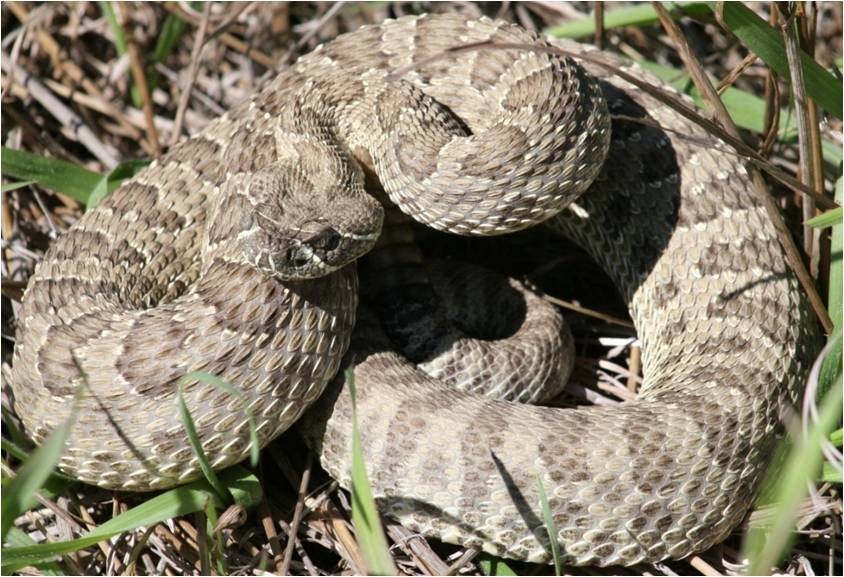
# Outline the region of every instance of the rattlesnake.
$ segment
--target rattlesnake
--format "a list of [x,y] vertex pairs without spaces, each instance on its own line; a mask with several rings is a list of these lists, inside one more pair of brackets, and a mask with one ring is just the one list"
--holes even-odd
[[[602,70],[550,54],[515,50],[477,50],[429,60],[449,46],[480,41],[546,43],[518,26],[486,20],[472,21],[453,15],[402,18],[347,34],[302,58],[256,95],[162,157],[82,218],[50,248],[31,279],[21,307],[12,381],[16,410],[37,443],[68,416],[76,394],[77,420],[59,467],[81,480],[116,489],[153,490],[196,478],[199,467],[186,442],[175,399],[176,381],[191,369],[210,371],[242,389],[264,444],[295,422],[337,372],[354,326],[358,283],[352,261],[372,247],[382,222],[382,207],[364,193],[362,164],[373,167],[391,200],[422,223],[464,234],[498,234],[546,220],[579,243],[606,269],[628,303],[643,346],[645,382],[638,400],[617,406],[571,410],[527,406],[485,399],[444,387],[393,352],[369,312],[360,314],[352,348],[363,449],[375,496],[383,511],[425,535],[519,559],[548,562],[550,553],[537,495],[537,475],[544,483],[566,563],[624,564],[688,555],[723,539],[750,507],[770,451],[781,411],[796,400],[814,350],[814,320],[763,208],[751,198],[747,173],[733,152],[662,104]],[[191,382],[184,395],[215,468],[241,460],[248,450],[248,429],[241,402],[202,382]],[[341,372],[301,425],[328,471],[348,487],[351,406]],[[664,129],[629,120],[629,116],[651,118]],[[398,80],[387,75],[410,65]],[[647,74],[612,60],[651,82]]]

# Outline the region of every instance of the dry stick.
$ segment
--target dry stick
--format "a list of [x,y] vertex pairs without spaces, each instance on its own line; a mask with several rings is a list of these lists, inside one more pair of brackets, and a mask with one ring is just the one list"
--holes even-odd
[[461,555],[448,569],[445,575],[454,575],[465,565],[475,558],[480,552],[479,550],[471,549],[466,549]]
[[[611,394],[623,401],[631,401],[637,399],[637,394],[631,392],[615,379],[608,375],[599,373],[599,377],[597,380],[596,385],[600,390]],[[603,375],[603,379],[599,378]]]
[[[320,574],[313,562],[310,558],[307,551],[302,544],[301,541],[297,541],[297,545],[296,548],[301,560],[304,567],[308,574],[315,577]],[[326,525],[322,524],[320,525],[323,527]]]
[[177,551],[186,561],[189,555],[195,559],[194,565],[197,569],[201,569],[201,559],[202,553],[200,549],[201,544],[197,528],[192,525],[190,521],[185,518],[178,518],[173,525],[175,531],[178,535],[174,533],[174,537],[184,546]]
[[[820,131],[820,122],[818,116],[818,107],[815,101],[811,96],[807,95],[809,118],[809,125],[811,140],[812,150],[813,183],[815,190],[819,192],[824,192],[823,160],[821,136]],[[810,51],[810,55],[814,58],[815,48],[815,37],[817,26],[817,20],[818,12],[816,3],[807,3],[805,7],[807,11],[807,24],[808,29],[806,33],[807,38],[804,44],[804,50]]]
[[[36,492],[35,497],[40,503],[54,514],[56,521],[60,519],[68,523],[71,529],[81,533],[82,529],[81,523],[83,520],[77,517],[67,509],[55,502],[43,496],[40,492]],[[18,474],[4,463],[2,463],[2,471],[9,477],[14,477]],[[49,532],[45,530],[42,530],[48,542],[51,540]],[[32,513],[32,510],[25,512],[28,514]],[[67,560],[71,558],[66,556]]]
[[[123,113],[107,99],[99,89],[73,61],[62,59],[60,46],[51,35],[39,27],[35,32],[37,40],[49,55],[55,69],[61,73],[60,77],[65,75],[74,82],[80,83],[88,94],[81,94],[63,85],[64,88],[72,93],[72,100],[84,98],[95,104],[85,104],[90,108],[112,117],[125,129],[133,140],[140,141],[142,135],[129,121]],[[22,3],[13,1],[6,4],[19,20],[28,22],[30,18],[30,13]],[[148,154],[152,152],[151,146],[145,141],[140,142]],[[56,81],[46,80],[45,83],[58,93],[55,87],[50,84]]]
[[503,0],[500,4],[495,16],[496,20],[502,19],[510,8],[510,0]]
[[[2,239],[8,240],[12,237],[14,230],[14,221],[11,208],[9,204],[9,194],[2,194]],[[6,281],[4,278],[4,285]]]
[[243,54],[268,69],[273,69],[276,63],[275,59],[254,48],[251,47],[246,43],[228,33],[224,33],[220,38],[221,42],[227,46]]
[[336,15],[345,5],[345,1],[341,1],[333,4],[320,18],[315,25],[296,42],[285,54],[279,61],[277,67],[289,63],[291,58],[324,27],[326,23]]
[[207,40],[213,39],[224,32],[228,28],[243,14],[249,12],[256,6],[257,2],[254,1],[250,2],[244,2],[238,3],[238,7],[230,14],[218,25],[212,31],[207,34]]
[[[786,13],[788,3],[782,3],[781,7],[784,17],[781,27],[784,40],[794,101],[798,133],[799,164],[800,180],[805,184],[810,186],[813,181],[811,159],[811,147],[809,133],[809,121],[808,108],[810,104],[807,99],[802,65],[800,61],[800,50],[797,40],[797,32],[794,25],[795,15]],[[814,230],[804,223],[803,228],[803,247],[805,254],[811,256],[813,252]],[[815,215],[815,203],[808,199],[803,199],[803,218],[805,222]]]
[[[780,113],[779,98],[780,96],[776,72],[771,67],[766,67],[765,91],[764,96],[765,103],[763,139],[759,152],[763,156],[768,157],[779,132]],[[779,13],[777,9],[776,4],[772,3],[770,7],[769,24],[773,27],[777,26]]]
[[637,390],[638,382],[637,378],[641,369],[641,348],[638,346],[631,346],[629,358],[629,367],[630,375],[627,379],[627,383],[628,390],[635,393]]
[[[198,88],[196,82],[191,96],[195,98],[217,116],[223,115],[227,110],[210,96],[202,90]],[[178,74],[163,64],[159,62],[155,64],[155,70],[172,83],[178,83],[179,79]]]
[[[22,24],[12,46],[10,57],[13,63],[17,63],[24,38],[25,38],[28,26],[28,22],[22,20]],[[14,75],[12,74],[9,79],[9,87],[14,86]],[[5,95],[5,91],[0,94],[0,99]]]
[[413,532],[396,523],[388,523],[385,528],[388,535],[409,557],[411,557],[418,567],[428,575],[444,575],[449,571],[449,567],[431,548],[425,539],[421,534]]
[[[71,495],[71,498],[79,511],[79,515],[84,521],[89,532],[94,530],[97,528],[97,524],[86,508],[82,504],[75,495]],[[112,552],[112,545],[110,540],[99,541],[97,545],[104,555],[107,560]],[[115,558],[116,564],[119,568],[123,568],[119,560]]]
[[276,569],[281,576],[287,574],[282,568],[282,552],[275,525],[275,520],[265,494],[260,505],[260,511],[261,523],[267,536]]
[[[807,104],[812,180],[810,184],[817,192],[824,193],[824,185],[823,158],[818,107],[814,99],[807,94],[806,100]],[[810,268],[818,280],[821,294],[825,296],[829,285],[830,257],[830,232],[817,229],[812,229],[815,245],[815,249],[810,261]],[[817,6],[814,2],[799,5],[804,8],[803,23],[806,27],[800,29],[799,38],[804,51],[814,58],[815,51],[815,36],[817,25]]]
[[298,494],[293,517],[289,527],[288,540],[280,573],[284,575],[288,574],[289,569],[297,536],[298,529],[302,518],[312,467],[312,457],[310,452],[308,452],[305,470],[303,472],[298,490]]
[[[27,510],[24,514],[27,519],[35,529],[43,534],[45,543],[52,543],[57,541],[51,535],[51,533],[45,526],[41,519],[36,516],[33,510]],[[76,574],[81,575],[85,574],[81,567],[80,552],[63,553],[62,560],[69,565]]]
[[758,56],[751,51],[739,64],[730,71],[724,79],[720,81],[717,90],[718,94],[722,95],[726,90],[730,88],[735,81],[743,74],[745,70],[757,60]]
[[104,100],[92,96],[85,92],[76,90],[67,85],[52,79],[47,78],[44,81],[45,86],[59,96],[65,98],[74,103],[92,110],[112,117],[123,127],[130,131],[129,136],[136,139],[141,139],[142,135],[128,120],[124,115],[120,114],[120,117],[128,123],[124,126],[120,120],[113,112],[113,107]]
[[[166,561],[177,567],[181,566],[182,569],[189,571],[199,566],[198,557],[195,550],[189,546],[188,542],[180,538],[170,531],[166,524],[160,523],[154,526],[155,539],[160,543],[169,545],[169,548],[175,555],[167,555]],[[167,552],[168,549],[161,548]]]
[[131,70],[134,82],[137,87],[141,97],[146,123],[147,138],[152,147],[153,155],[156,157],[160,155],[161,151],[159,139],[154,120],[155,118],[152,100],[146,80],[146,76],[141,61],[137,45],[134,39],[134,35],[131,30],[127,30],[126,38],[127,50],[130,58]]
[[10,58],[3,50],[0,54],[0,65],[6,74],[14,74],[17,83],[27,89],[30,95],[34,98],[58,120],[62,125],[76,136],[77,140],[91,152],[107,169],[113,168],[117,163],[117,154],[111,146],[103,143],[75,112],[70,109],[55,96],[50,90],[18,64],[12,63]]
[[[219,38],[223,44],[245,55],[266,68],[272,69],[277,61],[260,51],[250,47],[244,42],[240,40],[228,33],[223,33]],[[164,2],[164,8],[171,13],[181,18],[195,26],[200,23],[200,19],[194,14],[184,9],[177,2]]]
[[779,134],[780,116],[780,108],[778,104],[780,97],[779,85],[776,73],[773,69],[768,68],[766,75],[765,94],[765,124],[764,137],[758,153],[766,158],[769,157],[774,144],[777,140]]
[[591,366],[597,370],[599,369],[617,374],[621,377],[625,377],[632,380],[640,385],[643,379],[637,374],[624,367],[606,359],[599,358],[592,360],[584,360],[584,364]]
[[[29,140],[38,153],[48,153],[54,157],[63,159],[76,164],[83,164],[82,160],[71,151],[64,148],[51,136],[49,132],[34,124],[31,117],[13,105],[9,104],[3,108],[3,112],[8,114],[11,119],[23,132],[23,138]],[[10,88],[14,94],[22,100],[33,97],[23,85],[16,83]],[[59,199],[65,206],[74,210],[79,207],[79,203],[60,193],[54,193],[55,197]],[[8,77],[3,74],[1,80],[4,86],[8,86]]]
[[[85,521],[64,508],[57,502],[45,497],[40,492],[35,494],[35,497],[41,505],[53,512],[56,517],[60,518],[70,526],[74,530],[81,533],[82,531],[82,527],[81,523]],[[6,470],[7,476],[11,471]]]
[[537,28],[529,11],[525,7],[523,3],[519,2],[514,5],[515,20],[517,23],[527,30],[536,31]]
[[332,532],[335,542],[340,546],[335,549],[345,561],[349,563],[353,573],[359,574],[363,573],[361,568],[366,567],[366,562],[355,538],[350,531],[348,527],[348,523],[342,514],[330,499],[327,499],[321,503],[319,510],[321,516],[328,520],[323,521],[326,532]]
[[[757,199],[766,210],[776,230],[791,266],[803,286],[818,317],[826,332],[831,333],[833,326],[830,317],[811,277],[805,267],[796,245],[773,199],[768,191],[764,178],[755,167],[748,167],[752,180],[752,189]],[[674,42],[681,58],[690,72],[694,83],[726,131],[736,140],[741,141],[739,132],[722,102],[676,24],[662,5],[653,1],[653,6],[659,17],[664,28]],[[817,194],[812,190],[813,199]]]
[[206,2],[203,7],[202,15],[198,31],[192,48],[190,65],[188,71],[188,77],[180,95],[180,97],[170,141],[170,146],[176,145],[180,137],[185,114],[190,98],[191,93],[198,71],[200,55],[204,46],[205,40],[210,14],[211,2]]
[[604,1],[596,1],[594,6],[595,32],[595,45],[599,50],[603,50],[604,46]]
[[[617,405],[620,401],[606,396],[587,386],[579,384],[573,377],[566,385],[566,393],[578,399],[587,401],[591,404],[604,406]],[[550,406],[567,406],[565,405],[557,405],[552,401]]]
[[689,562],[690,565],[699,571],[704,575],[713,577],[722,575],[722,573],[713,567],[706,561],[699,557],[695,556],[690,559]]
[[147,528],[146,530],[139,539],[137,539],[131,550],[127,564],[125,574],[130,575],[136,575],[137,573],[136,568],[137,560],[143,553],[147,543],[150,537],[153,533],[155,529],[154,525]]
[[632,321],[624,319],[598,311],[545,294],[543,294],[542,298],[554,304],[566,309],[574,311],[583,315],[602,320],[608,323],[622,326],[627,328],[636,329]]

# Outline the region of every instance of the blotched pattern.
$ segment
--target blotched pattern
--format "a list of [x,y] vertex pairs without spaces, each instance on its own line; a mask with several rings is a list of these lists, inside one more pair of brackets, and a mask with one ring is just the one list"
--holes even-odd
[[[570,59],[513,50],[491,54],[469,53],[424,66],[397,81],[386,78],[395,69],[423,61],[457,41],[539,42],[536,36],[513,25],[443,16],[402,19],[350,33],[300,59],[260,92],[166,154],[88,213],[52,245],[30,280],[20,313],[12,379],[15,407],[30,435],[39,443],[69,416],[78,392],[77,419],[59,468],[84,481],[115,489],[153,490],[199,477],[198,463],[189,447],[177,407],[177,384],[186,373],[197,370],[212,373],[238,387],[256,421],[262,446],[292,424],[332,379],[349,344],[357,302],[356,271],[347,265],[374,245],[382,223],[382,206],[364,191],[364,175],[354,158],[370,158],[386,193],[414,217],[435,227],[465,234],[496,234],[524,228],[553,216],[585,189],[596,176],[610,140],[605,101],[596,82]],[[248,427],[241,401],[204,382],[190,381],[184,395],[206,453],[218,469],[242,459],[248,452]]]
[[[611,565],[685,557],[721,541],[739,523],[751,505],[770,457],[783,410],[796,402],[817,349],[816,322],[763,207],[754,200],[747,174],[735,152],[666,106],[596,66],[584,65],[599,79],[614,121],[609,155],[595,184],[551,225],[582,245],[605,269],[627,301],[642,342],[645,383],[638,399],[617,406],[568,409],[534,407],[484,399],[447,388],[391,351],[377,321],[361,314],[353,341],[358,416],[365,459],[376,499],[383,510],[423,535],[517,559],[550,563],[551,554],[538,496],[536,475],[540,476],[547,491],[565,563]],[[350,399],[341,373],[302,424],[311,443],[322,451],[322,465],[346,487],[350,485]],[[654,77],[616,58],[601,54],[605,60],[659,86]],[[570,52],[589,50],[571,43],[559,44]],[[635,120],[656,121],[661,129]]]
[[[643,344],[645,384],[639,400],[614,407],[563,410],[492,401],[448,389],[394,353],[366,311],[359,320],[355,348],[358,407],[365,456],[376,496],[385,511],[421,534],[519,559],[548,562],[550,555],[536,491],[536,474],[544,480],[566,563],[624,564],[689,555],[722,539],[750,507],[770,451],[781,411],[796,399],[815,350],[814,320],[763,209],[751,198],[747,174],[732,151],[664,106],[591,66],[600,83],[570,60],[527,51],[478,50],[428,62],[430,56],[459,42],[543,42],[513,25],[450,16],[403,18],[344,36],[307,56],[252,98],[152,165],[81,220],[51,248],[30,282],[21,311],[13,374],[15,408],[38,443],[67,416],[78,391],[78,418],[60,467],[82,480],[114,488],[148,490],[180,483],[199,475],[175,406],[176,381],[190,369],[212,372],[242,389],[264,444],[286,427],[323,391],[348,345],[356,308],[356,271],[342,265],[371,248],[381,223],[380,207],[363,195],[361,171],[351,159],[369,157],[389,197],[410,215],[432,226],[465,234],[499,234],[553,217],[597,179],[596,184],[553,224],[585,247],[607,270],[627,300]],[[243,458],[248,448],[242,403],[203,383],[190,383],[185,392],[205,449],[218,468]],[[303,425],[327,470],[349,487],[350,399],[339,377]],[[397,81],[385,77],[406,65],[420,65]],[[654,119],[662,130],[623,117]],[[322,279],[290,281],[295,271]]]

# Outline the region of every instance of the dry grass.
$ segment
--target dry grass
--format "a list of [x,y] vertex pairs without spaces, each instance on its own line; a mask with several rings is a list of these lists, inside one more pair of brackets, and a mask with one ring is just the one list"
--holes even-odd
[[[2,8],[3,90],[3,146],[64,159],[103,173],[118,160],[155,156],[186,134],[197,133],[211,120],[255,90],[261,80],[318,44],[361,25],[412,12],[457,10],[473,15],[499,16],[539,30],[590,14],[589,3],[460,3],[432,6],[404,2],[360,4],[302,3],[208,3],[195,9],[183,2],[114,4],[115,18],[126,32],[123,50],[99,3],[4,3]],[[288,432],[264,451],[257,473],[265,491],[259,507],[248,511],[234,506],[220,515],[217,524],[227,571],[234,573],[350,574],[363,572],[364,564],[351,527],[349,499],[305,452],[296,432]],[[471,240],[450,241],[430,233],[423,241],[432,254],[446,252],[492,263],[499,269],[538,284],[564,308],[578,344],[578,358],[572,384],[556,405],[611,404],[631,398],[642,378],[638,342],[625,309],[606,277],[579,252],[536,230],[479,245]],[[32,185],[2,195],[3,276],[2,313],[3,408],[9,407],[5,383],[14,340],[14,317],[26,281],[48,244],[80,216],[84,207],[69,197]],[[65,572],[85,574],[192,574],[220,569],[210,562],[204,515],[196,514],[125,534],[61,559]],[[16,525],[38,542],[69,540],[143,501],[145,496],[109,492],[76,484],[54,495],[42,492],[39,505],[17,520]],[[797,546],[781,567],[788,574],[838,574],[842,572],[841,485],[823,484],[802,504]],[[783,91],[774,90],[767,67],[744,50],[716,24],[684,21],[680,31],[711,77],[767,98],[772,111],[785,102]],[[387,535],[396,566],[403,574],[483,574],[484,555],[426,540],[385,519]],[[735,574],[743,568],[741,528],[724,543],[701,555],[683,561],[613,570],[581,569],[571,572],[587,574]],[[681,63],[672,41],[657,25],[604,30],[604,47],[631,57],[679,67]],[[821,4],[815,48],[818,62],[828,64],[841,55],[841,5]],[[796,146],[766,145],[764,136],[744,134],[748,143],[758,144],[774,164],[790,174],[797,175],[800,157]],[[798,239],[803,201],[785,188],[774,187],[776,202]],[[812,273],[823,281],[830,259],[821,235],[801,244]],[[155,47],[169,14],[187,23],[168,55],[154,62]],[[841,170],[819,164],[810,186],[827,191]],[[840,125],[814,120],[814,127],[824,138],[841,143]],[[514,564],[519,573],[542,574],[549,568]],[[4,476],[15,470],[19,463],[4,452]],[[761,523],[768,512],[763,509],[748,518],[748,524]],[[4,416],[4,439],[10,433]]]

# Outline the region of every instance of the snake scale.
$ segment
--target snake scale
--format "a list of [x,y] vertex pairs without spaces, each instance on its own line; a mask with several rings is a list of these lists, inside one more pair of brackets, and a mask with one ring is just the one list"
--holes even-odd
[[[347,34],[303,57],[257,94],[163,156],[83,217],[51,246],[29,282],[20,313],[12,379],[16,410],[38,444],[79,405],[60,469],[80,480],[113,489],[154,490],[194,479],[201,473],[185,437],[175,399],[178,379],[193,369],[211,372],[238,387],[256,420],[262,446],[288,427],[314,402],[300,426],[328,472],[348,488],[351,403],[340,364],[351,343],[363,453],[379,508],[415,532],[512,558],[549,563],[550,550],[539,504],[536,475],[544,481],[565,563],[611,565],[679,558],[712,546],[738,524],[753,501],[784,409],[796,401],[816,347],[815,321],[763,208],[752,197],[747,172],[731,150],[668,107],[595,65],[548,53],[520,50],[473,50],[430,59],[453,45],[487,41],[544,44],[548,41],[511,24],[450,15],[401,18]],[[637,399],[614,406],[561,409],[498,401],[448,387],[393,351],[376,318],[363,309],[356,319],[358,281],[352,261],[373,248],[382,225],[383,206],[366,193],[364,167],[372,168],[393,204],[428,226],[462,234],[499,234],[544,221],[581,245],[608,273],[627,302],[643,346],[644,384]],[[185,397],[207,454],[217,469],[239,461],[248,453],[248,429],[242,402],[199,380],[187,383]],[[603,54],[618,67],[656,84],[639,68]],[[580,54],[589,48],[565,43],[564,48]]]

